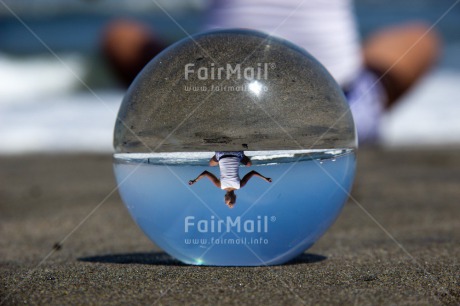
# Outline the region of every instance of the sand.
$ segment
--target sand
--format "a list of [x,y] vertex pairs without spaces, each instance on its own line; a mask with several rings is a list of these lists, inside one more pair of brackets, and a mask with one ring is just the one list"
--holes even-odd
[[249,150],[296,150],[304,148],[320,149],[329,148],[345,148],[353,146],[355,136],[353,120],[341,88],[321,64],[304,50],[286,41],[259,32],[243,30],[224,30],[216,32],[198,35],[177,43],[158,55],[142,70],[126,92],[115,126],[114,145],[118,153],[138,152],[239,151],[249,146]]
[[209,304],[334,305],[411,305],[460,304],[460,268],[458,263],[460,251],[460,150],[398,150],[366,149],[360,151],[357,177],[353,195],[357,203],[350,199],[336,223],[317,244],[300,257],[285,266],[242,268],[185,266],[169,257],[151,243],[134,224],[115,190],[110,155],[16,156],[0,158],[0,305],[26,304],[64,305],[69,304]]

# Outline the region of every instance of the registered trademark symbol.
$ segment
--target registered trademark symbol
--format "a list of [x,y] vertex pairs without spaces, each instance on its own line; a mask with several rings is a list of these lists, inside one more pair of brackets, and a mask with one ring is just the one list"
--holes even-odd
[[274,216],[270,217],[270,221],[273,222],[277,221],[276,220],[276,218],[277,217]]
[[270,63],[269,65],[271,69],[275,69],[276,68],[276,64],[274,63]]

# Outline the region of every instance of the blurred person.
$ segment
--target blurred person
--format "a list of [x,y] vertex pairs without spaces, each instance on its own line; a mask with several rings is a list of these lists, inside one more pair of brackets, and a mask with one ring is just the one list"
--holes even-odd
[[[209,18],[204,29],[242,28],[253,29],[286,39],[305,49],[324,65],[342,88],[347,99],[356,125],[360,144],[378,142],[381,115],[386,111],[425,74],[437,59],[439,51],[439,36],[422,23],[416,22],[389,27],[375,33],[361,44],[354,13],[352,0],[286,0],[282,1],[270,0],[215,0],[209,8]],[[144,65],[165,46],[151,31],[141,24],[133,22],[122,21],[113,23],[107,28],[103,43],[104,53],[127,86]]]

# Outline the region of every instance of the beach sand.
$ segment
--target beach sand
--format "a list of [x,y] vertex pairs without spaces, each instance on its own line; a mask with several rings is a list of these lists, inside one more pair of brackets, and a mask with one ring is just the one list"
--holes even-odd
[[365,149],[359,151],[357,179],[352,194],[358,203],[349,200],[338,220],[319,242],[296,260],[282,266],[245,268],[185,266],[175,261],[152,244],[135,225],[116,193],[110,155],[25,155],[0,158],[0,293],[1,305],[24,304],[62,305],[67,304],[245,304],[299,305],[306,304],[361,305],[460,304],[460,202],[460,150],[399,150]]

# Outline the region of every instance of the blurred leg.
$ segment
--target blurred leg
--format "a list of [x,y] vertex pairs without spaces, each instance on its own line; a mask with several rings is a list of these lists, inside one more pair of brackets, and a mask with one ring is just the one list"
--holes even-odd
[[438,57],[440,48],[440,41],[438,35],[433,30],[426,34],[429,26],[419,23],[408,24],[390,27],[382,30],[371,36],[364,44],[364,57],[366,66],[371,70],[377,73],[377,75],[382,77],[381,81],[385,89],[388,98],[386,106],[391,107],[397,99],[407,91],[435,62]]
[[144,66],[157,54],[165,48],[166,44],[159,40],[151,29],[144,25],[138,22],[125,20],[118,20],[109,24],[105,29],[102,40],[102,51],[114,71],[125,86],[129,86],[133,80]]

